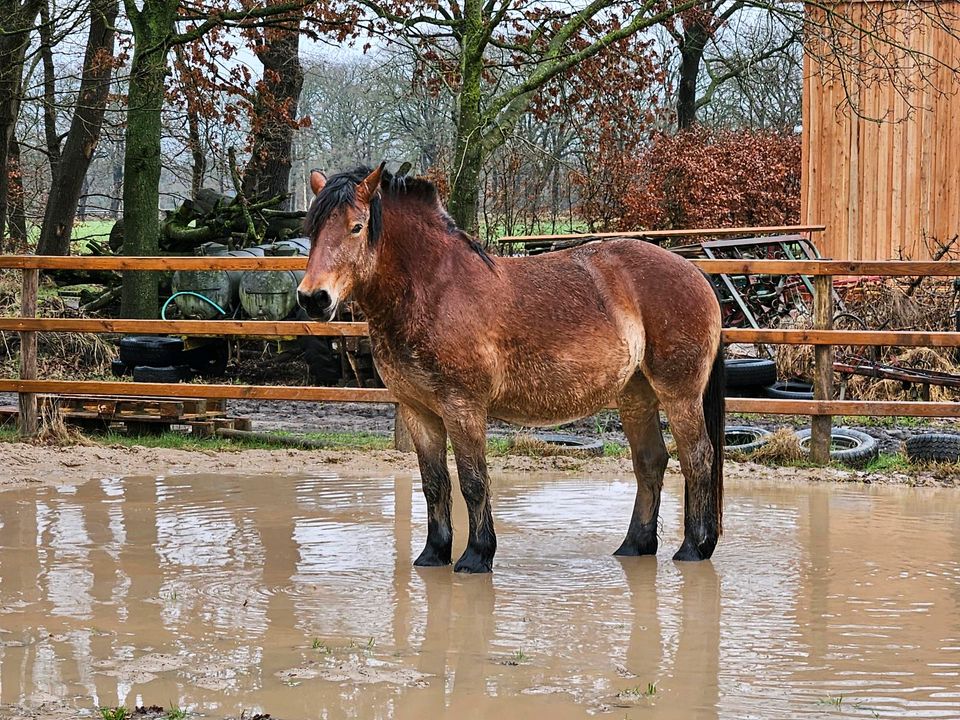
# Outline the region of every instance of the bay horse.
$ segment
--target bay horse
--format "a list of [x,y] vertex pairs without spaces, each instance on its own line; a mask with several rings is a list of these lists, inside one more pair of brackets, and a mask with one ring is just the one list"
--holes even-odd
[[367,318],[375,364],[385,385],[394,393],[417,453],[428,514],[427,542],[415,566],[450,565],[452,551],[451,484],[446,461],[449,436],[469,520],[468,546],[454,567],[457,572],[490,573],[497,544],[485,455],[488,418],[524,425],[554,425],[591,415],[615,400],[630,447],[638,487],[630,525],[616,555],[655,555],[661,490],[668,459],[659,422],[659,407],[666,412],[676,443],[685,484],[684,539],[673,560],[690,561],[710,559],[722,530],[722,473],[724,434],[724,366],[719,303],[710,282],[689,260],[641,240],[609,241],[531,257],[489,257],[477,241],[458,228],[442,206],[435,186],[426,180],[395,178],[381,165],[375,169],[359,168],[329,177],[313,170],[310,180],[315,196],[304,223],[311,245],[306,273],[298,289],[298,301],[312,318],[329,322],[341,302],[352,297]]

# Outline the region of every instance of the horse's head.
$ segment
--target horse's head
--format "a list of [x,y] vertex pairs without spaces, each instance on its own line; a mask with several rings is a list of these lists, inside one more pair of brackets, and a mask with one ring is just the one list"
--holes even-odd
[[327,321],[334,317],[339,302],[350,295],[358,281],[371,271],[374,261],[374,247],[381,230],[380,186],[384,162],[379,167],[364,176],[356,173],[343,173],[328,180],[321,172],[314,170],[310,178],[311,187],[316,196],[306,219],[306,229],[311,241],[311,246],[306,273],[298,288],[298,301],[312,318]]

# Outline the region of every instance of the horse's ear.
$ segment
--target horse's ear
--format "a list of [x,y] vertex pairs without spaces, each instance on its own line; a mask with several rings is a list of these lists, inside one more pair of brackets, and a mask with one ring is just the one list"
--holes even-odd
[[322,189],[326,185],[327,179],[324,173],[316,169],[312,169],[310,175],[310,186],[312,191],[315,195],[319,194]]
[[385,160],[365,178],[357,187],[356,195],[358,200],[364,203],[369,203],[379,190],[382,174],[386,164]]

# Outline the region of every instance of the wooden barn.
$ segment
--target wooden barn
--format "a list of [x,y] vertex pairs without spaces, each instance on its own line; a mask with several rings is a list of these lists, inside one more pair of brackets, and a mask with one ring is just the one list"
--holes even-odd
[[[805,223],[827,225],[818,242],[823,257],[854,260],[929,259],[940,254],[937,249],[960,233],[960,86],[955,69],[960,68],[960,1],[895,3],[872,0],[856,0],[843,4],[842,10],[857,27],[871,27],[896,15],[901,26],[897,40],[922,54],[911,59],[893,51],[885,58],[865,58],[858,76],[839,73],[835,64],[808,54],[804,69],[802,171],[802,218]],[[954,258],[960,254],[960,240],[953,245]],[[917,57],[924,63],[918,70]]]

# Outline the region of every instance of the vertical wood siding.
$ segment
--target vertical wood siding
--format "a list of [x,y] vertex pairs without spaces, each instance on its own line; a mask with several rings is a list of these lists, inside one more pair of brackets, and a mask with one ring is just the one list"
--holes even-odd
[[[960,83],[951,68],[960,68],[960,40],[927,19],[918,27],[912,27],[904,41],[943,62],[930,72],[931,83],[918,79],[905,95],[900,83],[874,82],[852,87],[808,54],[804,64],[802,166],[802,217],[804,223],[824,223],[827,229],[819,243],[823,256],[843,260],[929,259],[936,246],[929,238],[946,241],[960,233]],[[844,6],[855,24],[872,20],[866,3],[856,2]],[[847,104],[848,92],[864,116],[887,118],[880,123],[863,118]],[[918,14],[913,4],[899,5],[901,13],[911,13],[914,24]],[[960,14],[960,0],[948,0],[954,14]]]

